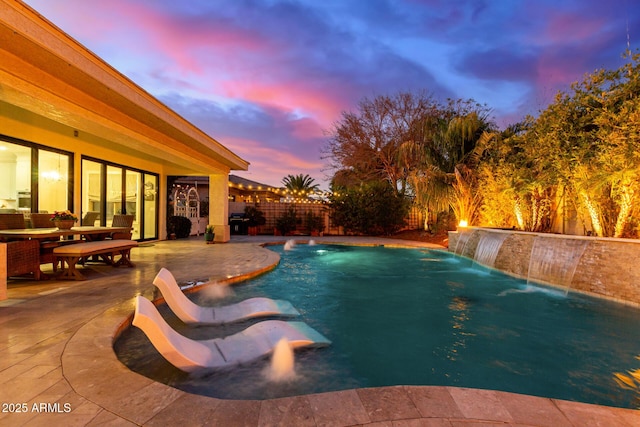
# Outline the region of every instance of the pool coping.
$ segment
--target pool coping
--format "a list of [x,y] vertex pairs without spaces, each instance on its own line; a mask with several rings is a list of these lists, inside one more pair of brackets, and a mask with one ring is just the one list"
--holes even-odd
[[[267,400],[227,400],[191,394],[154,381],[130,370],[119,361],[113,349],[113,342],[132,315],[134,297],[89,320],[74,333],[66,344],[61,356],[62,371],[65,378],[76,393],[119,419],[138,425],[165,425],[178,422],[187,425],[326,425],[339,426],[399,423],[405,424],[418,423],[428,420],[439,425],[452,425],[458,422],[500,423],[505,425],[570,426],[601,422],[611,425],[640,425],[640,411],[510,393],[499,391],[441,386],[395,386],[346,390]],[[385,240],[375,243],[345,239],[331,240],[317,238],[316,242],[377,245],[399,247],[435,247],[412,243],[394,242]],[[233,282],[270,271],[277,263],[225,279]],[[141,294],[155,300],[154,286],[150,286]]]

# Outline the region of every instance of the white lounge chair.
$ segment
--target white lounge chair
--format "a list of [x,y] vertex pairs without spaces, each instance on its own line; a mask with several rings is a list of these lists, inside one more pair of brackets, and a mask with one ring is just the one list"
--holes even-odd
[[133,325],[141,329],[161,355],[177,368],[186,372],[192,372],[203,368],[214,369],[219,369],[231,367],[258,359],[271,353],[280,339],[286,337],[292,348],[311,347],[324,347],[330,344],[329,340],[303,322],[290,322],[279,320],[269,320],[257,323],[236,334],[227,337],[208,340],[193,340],[178,333],[168,325],[152,302],[141,296],[137,296]]
[[180,288],[171,272],[165,268],[161,268],[153,282],[161,292],[168,305],[178,318],[188,324],[198,323],[203,324],[220,324],[236,322],[252,318],[269,316],[294,317],[300,314],[288,301],[271,299],[262,297],[251,298],[232,305],[217,307],[202,307],[189,300]]

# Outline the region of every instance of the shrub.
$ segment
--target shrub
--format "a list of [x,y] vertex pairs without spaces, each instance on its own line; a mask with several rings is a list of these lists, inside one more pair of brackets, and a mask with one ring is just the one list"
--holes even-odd
[[189,237],[191,230],[192,224],[189,218],[181,216],[170,216],[167,220],[167,234],[170,235],[175,233],[176,238],[185,238]]
[[409,206],[409,201],[398,193],[388,182],[371,182],[340,190],[332,196],[332,218],[335,224],[344,227],[345,231],[368,235],[392,234],[398,230],[404,225]]
[[305,218],[305,226],[309,232],[319,232],[323,231],[324,227],[324,218],[320,215],[316,215],[311,211],[307,211]]
[[259,208],[252,206],[245,206],[244,214],[247,221],[247,225],[250,227],[262,226],[266,223],[266,219],[263,212]]
[[280,232],[283,237],[290,233],[296,230],[298,219],[295,209],[290,205],[287,210],[281,217],[277,218],[276,223],[276,229]]

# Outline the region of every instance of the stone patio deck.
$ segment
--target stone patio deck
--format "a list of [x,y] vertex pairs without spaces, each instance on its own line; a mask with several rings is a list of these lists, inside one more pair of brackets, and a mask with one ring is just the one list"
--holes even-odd
[[[0,302],[0,426],[89,426],[102,425],[125,426],[205,425],[218,426],[349,426],[356,425],[379,426],[640,426],[640,411],[615,408],[493,391],[448,387],[401,386],[352,390],[261,401],[222,400],[190,394],[153,381],[129,370],[117,360],[112,348],[113,337],[124,320],[133,313],[133,297],[140,294],[151,297],[154,288],[151,282],[161,266],[170,269],[179,281],[199,279],[233,279],[269,269],[278,262],[278,255],[258,245],[275,238],[260,237],[234,237],[229,244],[205,245],[202,238],[148,243],[132,250],[133,269],[113,269],[107,266],[92,265],[83,270],[89,280],[83,282],[11,280],[8,287],[8,300]],[[319,242],[426,246],[418,243],[380,239],[334,237],[315,239]]]

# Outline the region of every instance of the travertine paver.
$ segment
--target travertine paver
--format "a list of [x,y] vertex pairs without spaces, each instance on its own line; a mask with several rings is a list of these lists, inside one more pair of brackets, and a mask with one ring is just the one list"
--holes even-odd
[[[10,281],[7,301],[0,301],[0,402],[4,409],[0,414],[0,426],[103,425],[131,426],[136,425],[163,426],[169,425],[256,426],[345,426],[349,425],[392,426],[522,425],[537,426],[640,425],[640,413],[635,411],[492,391],[438,387],[402,386],[353,390],[260,401],[222,400],[189,394],[155,382],[129,370],[117,360],[112,348],[113,338],[133,312],[133,298],[140,293],[152,299],[157,293],[151,283],[160,267],[168,267],[179,282],[209,279],[235,281],[255,271],[266,271],[278,263],[278,256],[255,243],[275,240],[270,237],[235,238],[228,244],[205,245],[201,238],[143,244],[132,251],[133,269],[113,269],[107,266],[91,265],[84,271],[89,279],[85,282],[49,281]],[[406,245],[411,243],[382,239],[336,237],[315,240],[366,244],[381,243]]]

